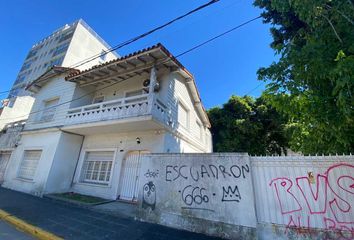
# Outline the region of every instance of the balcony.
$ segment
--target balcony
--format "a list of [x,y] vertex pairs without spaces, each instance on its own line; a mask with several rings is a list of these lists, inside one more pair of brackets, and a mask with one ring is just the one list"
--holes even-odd
[[[144,94],[136,96],[116,99],[114,100],[103,102],[70,109],[67,113],[65,119],[65,130],[74,130],[73,132],[84,134],[88,134],[92,132],[102,132],[100,133],[110,132],[138,130],[159,129],[165,124],[167,124],[167,116],[166,107],[160,100],[151,98],[150,94]],[[144,124],[138,124],[142,122],[144,120]],[[119,124],[119,128],[117,128],[117,124]],[[96,128],[96,131],[91,128]]]

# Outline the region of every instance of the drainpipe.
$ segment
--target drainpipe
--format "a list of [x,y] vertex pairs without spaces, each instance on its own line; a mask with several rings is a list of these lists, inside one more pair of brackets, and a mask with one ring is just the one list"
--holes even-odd
[[78,165],[82,149],[85,138],[85,135],[78,134],[65,131],[65,130],[60,129],[63,133],[67,133],[68,134],[80,136],[82,137],[82,141],[80,146],[79,153],[76,163],[73,175],[71,180],[70,187],[74,186],[73,185],[74,180]]

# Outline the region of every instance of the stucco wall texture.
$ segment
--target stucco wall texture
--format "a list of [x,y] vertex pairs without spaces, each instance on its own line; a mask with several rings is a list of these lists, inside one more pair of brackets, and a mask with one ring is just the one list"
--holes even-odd
[[354,156],[284,157],[251,157],[246,154],[232,153],[221,153],[219,154],[151,154],[144,156],[140,173],[139,194],[139,207],[136,215],[140,220],[157,223],[169,226],[231,239],[354,239]]

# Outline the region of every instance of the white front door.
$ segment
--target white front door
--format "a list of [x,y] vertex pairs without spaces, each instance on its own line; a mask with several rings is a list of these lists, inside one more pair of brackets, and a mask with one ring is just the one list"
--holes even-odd
[[0,152],[0,182],[1,184],[4,180],[4,177],[7,165],[10,159],[11,153],[12,152]]
[[141,155],[149,152],[145,151],[130,151],[126,156],[123,161],[121,174],[120,181],[120,185],[119,183],[120,189],[118,199],[122,200],[131,201],[136,201],[138,196],[138,186],[139,174],[141,162]]

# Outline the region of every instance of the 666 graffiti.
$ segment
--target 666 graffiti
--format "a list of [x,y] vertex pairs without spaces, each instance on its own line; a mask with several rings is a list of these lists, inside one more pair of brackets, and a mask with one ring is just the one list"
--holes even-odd
[[204,188],[198,187],[194,187],[191,185],[189,185],[185,187],[182,192],[182,199],[185,204],[189,206],[191,206],[193,203],[199,205],[203,203],[207,203],[209,202],[209,198],[205,192],[207,190]]

